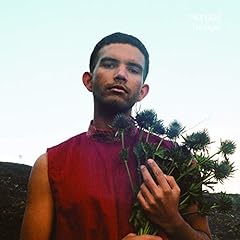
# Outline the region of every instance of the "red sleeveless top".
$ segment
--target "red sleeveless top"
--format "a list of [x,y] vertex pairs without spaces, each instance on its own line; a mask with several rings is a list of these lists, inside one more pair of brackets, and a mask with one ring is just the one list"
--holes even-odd
[[[53,239],[62,240],[117,240],[121,239],[129,233],[135,231],[128,222],[131,213],[132,205],[134,200],[124,162],[120,159],[119,155],[121,148],[121,142],[113,140],[113,136],[110,132],[98,131],[91,125],[88,132],[76,136],[58,145],[47,150],[48,158],[48,175],[51,189],[55,205],[55,224],[53,232]],[[137,182],[136,165],[136,161],[132,149],[138,138],[135,130],[126,138],[126,146],[129,146],[129,167],[134,182]]]

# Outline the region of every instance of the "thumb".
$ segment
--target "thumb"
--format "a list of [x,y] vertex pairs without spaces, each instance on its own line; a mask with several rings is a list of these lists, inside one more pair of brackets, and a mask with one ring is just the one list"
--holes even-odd
[[129,233],[129,234],[125,236],[122,240],[132,239],[137,235],[133,233]]
[[126,237],[130,237],[137,236],[137,235],[133,233],[129,233]]
[[163,238],[159,236],[147,235],[141,235],[141,238],[142,236],[144,240],[165,240]]

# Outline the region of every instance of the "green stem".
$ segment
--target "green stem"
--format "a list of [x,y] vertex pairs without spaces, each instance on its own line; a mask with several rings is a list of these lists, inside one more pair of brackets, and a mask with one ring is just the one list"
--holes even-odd
[[124,134],[124,130],[121,131],[121,135],[122,149],[126,148],[125,147]]
[[179,208],[181,211],[182,207],[190,197],[190,195],[189,195],[184,198],[186,199],[181,200],[179,203]]
[[140,128],[139,139],[139,143],[142,139],[143,135],[143,130],[144,129]]
[[149,127],[146,138],[146,143],[148,143],[150,133],[151,129]]
[[221,151],[219,151],[217,152],[208,158],[208,160],[212,159],[213,157],[221,153]]
[[[125,166],[128,176],[132,191],[134,196],[135,196],[134,186],[133,183],[132,179],[128,165],[128,159],[124,159]],[[124,130],[122,130],[121,133],[121,139],[122,145],[122,149],[125,149],[124,133]]]
[[183,193],[185,194],[180,195],[180,201],[182,201],[181,198],[182,198],[189,194],[188,192]]
[[156,148],[156,150],[157,152],[162,143],[165,137],[161,138],[161,139],[158,144]]
[[167,174],[167,175],[171,175],[173,171],[174,171],[176,167],[175,166],[171,166],[174,164],[172,163],[170,167],[170,169],[168,173]]
[[[167,136],[163,136],[165,137],[162,137],[157,146],[155,151],[156,153],[159,149],[161,145],[164,140],[164,138]],[[153,160],[155,160],[155,154],[153,157]]]
[[138,182],[138,187],[140,187],[142,181],[142,177],[140,167],[141,163],[139,158],[137,158],[137,168]]
[[134,186],[133,183],[131,175],[129,169],[128,165],[128,161],[126,160],[124,160],[125,165],[129,179],[132,191],[134,196],[135,196]]
[[150,224],[148,220],[146,224],[145,223],[144,233],[147,233],[145,234],[149,233]]
[[177,184],[181,178],[187,175],[192,171],[196,169],[193,168],[188,169],[185,173],[184,171],[184,174],[181,174],[176,180]]

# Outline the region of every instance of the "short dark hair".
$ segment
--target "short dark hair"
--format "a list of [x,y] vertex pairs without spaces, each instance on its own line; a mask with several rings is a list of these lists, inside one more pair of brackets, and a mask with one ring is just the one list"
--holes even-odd
[[115,33],[114,33],[105,37],[98,42],[94,48],[92,54],[91,52],[90,60],[89,69],[90,67],[90,72],[93,72],[99,58],[99,51],[105,46],[110,44],[119,43],[128,44],[133,46],[139,49],[144,56],[145,60],[145,64],[143,72],[143,80],[145,81],[146,78],[149,70],[149,55],[147,50],[143,43],[137,38],[131,35],[130,35],[123,33],[117,32]]

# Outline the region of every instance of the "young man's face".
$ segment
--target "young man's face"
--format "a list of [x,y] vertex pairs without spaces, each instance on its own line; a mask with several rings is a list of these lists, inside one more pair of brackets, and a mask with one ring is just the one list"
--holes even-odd
[[92,74],[92,89],[95,103],[99,103],[103,105],[107,108],[112,111],[121,112],[128,112],[136,102],[142,99],[145,95],[142,90],[147,86],[143,84],[143,77],[144,65],[145,61],[144,56],[139,49],[131,45],[127,44],[116,44],[111,44],[104,47],[99,51],[99,58],[95,68]]

